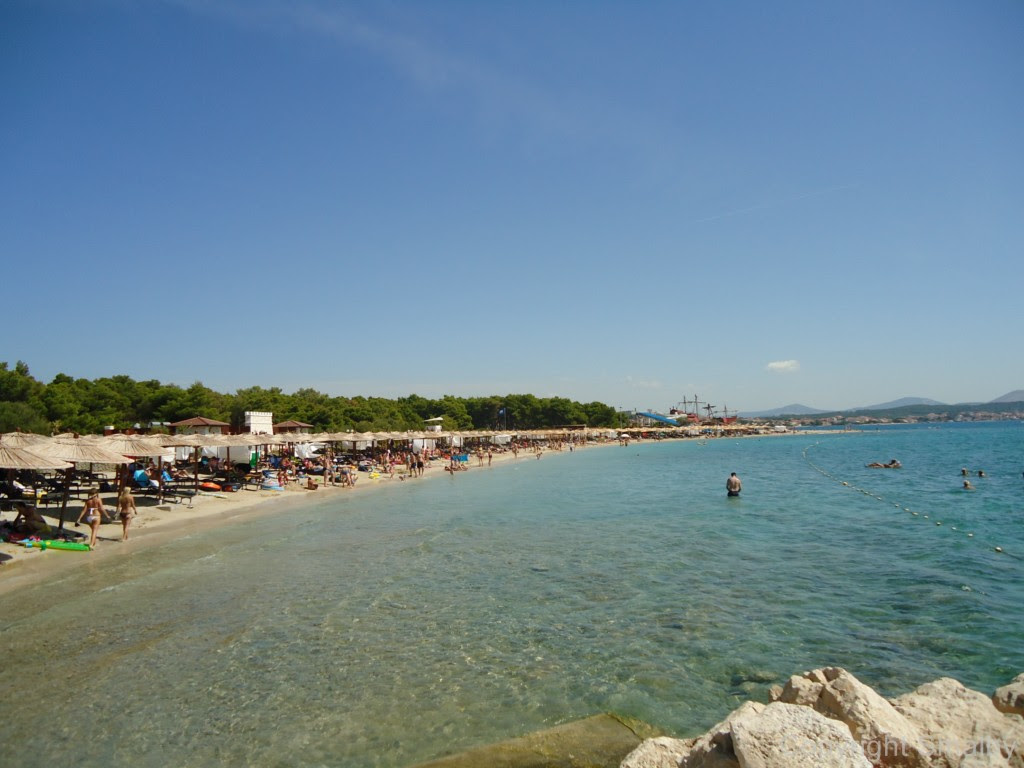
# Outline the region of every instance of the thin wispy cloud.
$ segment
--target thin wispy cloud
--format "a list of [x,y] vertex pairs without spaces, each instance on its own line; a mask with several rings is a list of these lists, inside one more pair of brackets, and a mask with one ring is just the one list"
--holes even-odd
[[626,383],[631,386],[636,388],[649,390],[662,388],[662,382],[658,380],[648,380],[636,378],[632,376],[626,376]]
[[576,94],[556,93],[547,87],[491,65],[489,61],[459,53],[448,44],[389,25],[367,21],[365,16],[352,11],[361,7],[313,3],[287,3],[276,0],[163,0],[166,4],[227,23],[277,33],[285,30],[326,39],[342,46],[360,48],[393,70],[397,75],[425,93],[442,94],[465,98],[482,124],[517,127],[529,141],[546,138],[577,144],[588,136],[599,143],[616,143],[640,153],[654,138],[655,132],[633,113],[614,113],[606,103],[590,104]]
[[800,368],[800,363],[796,360],[784,360],[769,362],[766,366],[766,370],[770,372],[781,373],[790,373],[798,371]]

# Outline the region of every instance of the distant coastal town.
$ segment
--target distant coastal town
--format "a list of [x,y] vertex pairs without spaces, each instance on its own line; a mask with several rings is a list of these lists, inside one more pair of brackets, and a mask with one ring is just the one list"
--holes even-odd
[[[781,416],[763,419],[767,423],[778,423],[782,420],[791,427],[824,426],[834,427],[871,425],[964,422],[1009,421],[1024,419],[1024,402],[1002,404],[1000,409],[979,409],[976,405],[968,406],[951,406],[941,409],[932,408],[921,414],[921,406],[911,406],[889,411],[801,415]],[[749,419],[754,422],[762,421],[762,419]]]

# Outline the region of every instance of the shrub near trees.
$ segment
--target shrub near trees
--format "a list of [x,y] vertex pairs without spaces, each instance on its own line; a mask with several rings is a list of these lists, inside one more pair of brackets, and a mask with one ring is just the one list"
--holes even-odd
[[153,380],[137,381],[124,374],[92,380],[59,374],[47,385],[33,378],[26,364],[19,360],[12,369],[7,362],[0,362],[0,433],[20,429],[40,433],[71,431],[87,434],[101,432],[104,426],[112,425],[120,429],[153,422],[175,422],[199,415],[230,423],[236,429],[243,428],[245,411],[270,411],[277,422],[292,419],[312,424],[316,431],[401,431],[422,429],[426,419],[442,416],[446,430],[495,429],[538,429],[573,424],[611,428],[617,422],[614,408],[598,402],[582,404],[565,398],[539,398],[529,394],[462,398],[447,395],[435,400],[412,394],[400,399],[331,396],[306,387],[288,395],[279,388],[246,387],[231,394],[221,394],[197,382],[186,388]]

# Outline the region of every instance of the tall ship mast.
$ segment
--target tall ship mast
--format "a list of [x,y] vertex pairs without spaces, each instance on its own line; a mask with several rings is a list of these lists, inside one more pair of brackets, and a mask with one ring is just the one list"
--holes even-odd
[[685,396],[675,407],[670,409],[669,415],[682,423],[686,421],[693,423],[709,422],[732,423],[736,421],[737,415],[736,411],[731,411],[723,404],[720,414],[716,406],[706,401],[702,401],[696,393],[691,400]]

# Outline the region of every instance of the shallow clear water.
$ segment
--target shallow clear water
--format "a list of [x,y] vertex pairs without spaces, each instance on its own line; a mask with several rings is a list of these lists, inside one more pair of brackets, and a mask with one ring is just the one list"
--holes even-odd
[[[76,570],[60,580],[4,597],[0,633],[6,673],[0,686],[0,740],[19,765],[198,765],[401,766],[605,710],[635,716],[685,736],[702,731],[746,698],[763,698],[768,684],[825,663],[844,666],[884,693],[897,693],[944,674],[987,692],[1024,669],[1024,559],[1024,427],[1009,423],[885,429],[861,433],[637,444],[556,454],[419,482],[394,483],[374,493],[340,496]],[[963,465],[987,471],[973,494],[959,490]],[[741,499],[726,499],[723,483],[731,470],[744,479]],[[866,470],[866,462],[901,459],[903,470]]]

